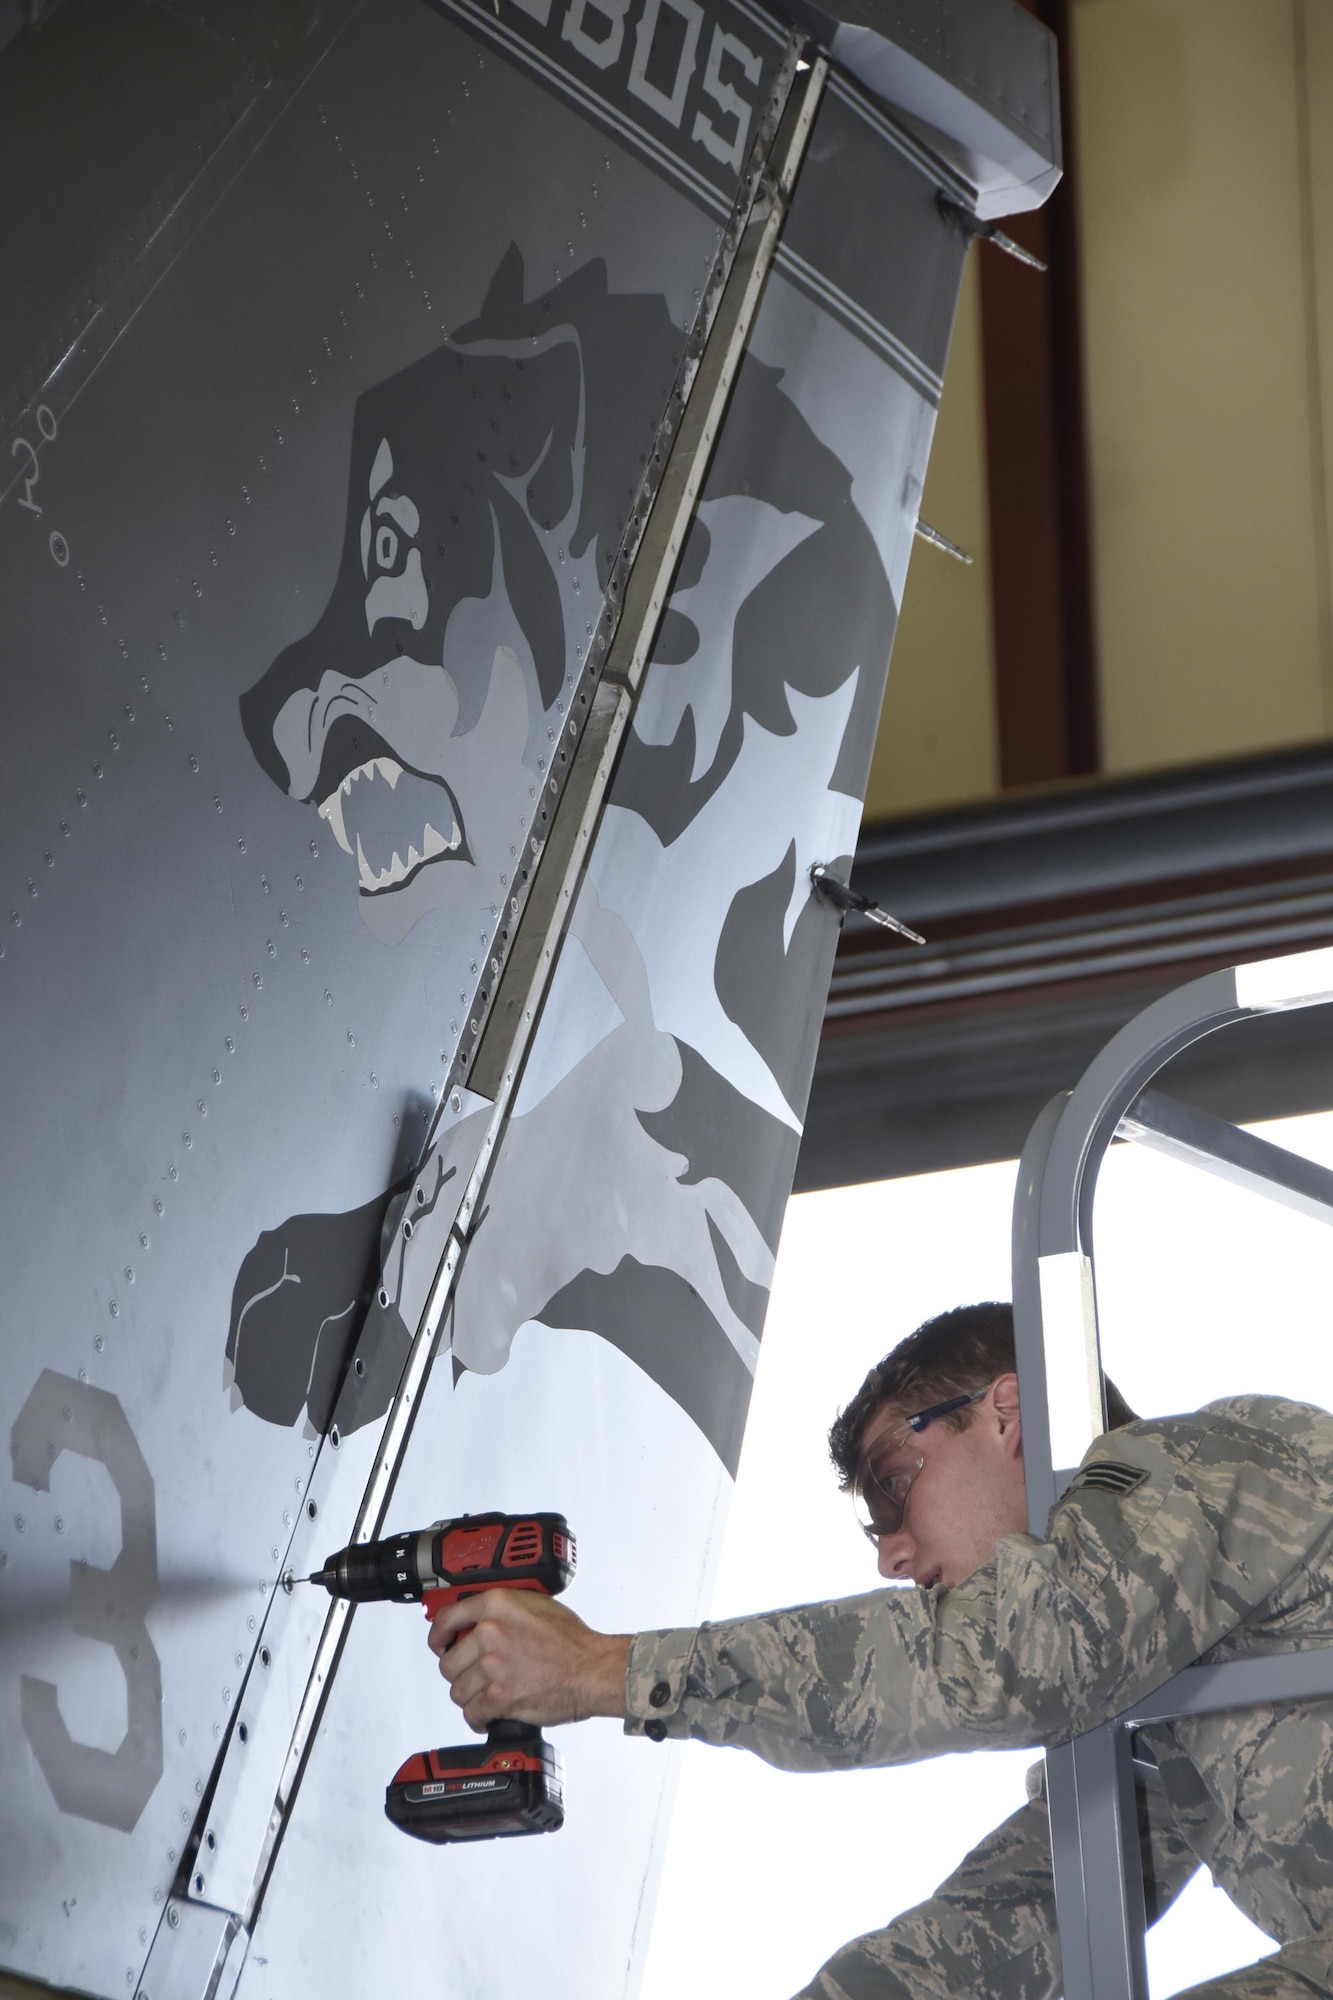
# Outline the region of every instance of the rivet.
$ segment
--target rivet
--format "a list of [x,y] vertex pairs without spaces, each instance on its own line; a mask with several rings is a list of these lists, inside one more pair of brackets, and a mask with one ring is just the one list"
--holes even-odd
[[119,1318],[119,1306],[117,1301],[113,1299],[110,1303],[110,1315],[114,1318]]

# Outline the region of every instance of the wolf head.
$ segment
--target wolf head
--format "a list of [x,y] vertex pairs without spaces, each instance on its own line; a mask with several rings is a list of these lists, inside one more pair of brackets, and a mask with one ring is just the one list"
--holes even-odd
[[361,916],[382,941],[396,943],[428,909],[490,901],[479,893],[529,816],[551,716],[585,649],[679,357],[679,336],[660,297],[609,294],[604,265],[594,260],[545,295],[524,300],[522,258],[512,246],[498,268],[479,316],[443,345],[359,397],[353,418],[346,522],[339,576],[313,631],[284,650],[241,700],[242,725],[260,766],[288,796],[318,810],[354,864]]

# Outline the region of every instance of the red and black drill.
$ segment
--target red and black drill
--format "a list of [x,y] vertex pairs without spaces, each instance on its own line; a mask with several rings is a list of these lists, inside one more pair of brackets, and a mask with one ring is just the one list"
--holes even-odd
[[[357,1601],[423,1602],[429,1620],[447,1605],[496,1587],[560,1594],[568,1585],[576,1566],[576,1543],[562,1514],[511,1515],[496,1512],[439,1521],[430,1528],[349,1546],[326,1559],[323,1569],[306,1580],[324,1585],[332,1596]],[[402,1765],[386,1790],[386,1815],[404,1832],[433,1843],[554,1831],[563,1824],[563,1767],[559,1754],[535,1726],[499,1719],[491,1724],[486,1741],[417,1753]]]

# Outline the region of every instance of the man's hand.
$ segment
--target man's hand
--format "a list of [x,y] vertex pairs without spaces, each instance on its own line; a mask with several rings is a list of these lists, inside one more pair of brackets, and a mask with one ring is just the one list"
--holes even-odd
[[473,1729],[482,1730],[499,1717],[545,1726],[600,1716],[625,1716],[625,1676],[630,1637],[597,1634],[564,1606],[537,1592],[494,1588],[446,1607],[432,1622],[428,1644],[439,1657],[440,1672],[451,1684],[451,1696]]

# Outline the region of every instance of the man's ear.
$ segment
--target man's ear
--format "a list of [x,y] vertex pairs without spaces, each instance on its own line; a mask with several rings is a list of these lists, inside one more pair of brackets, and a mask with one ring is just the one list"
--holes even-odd
[[999,1376],[991,1386],[990,1403],[999,1422],[1001,1436],[1011,1456],[1021,1456],[1021,1423],[1017,1376],[1013,1372]]

